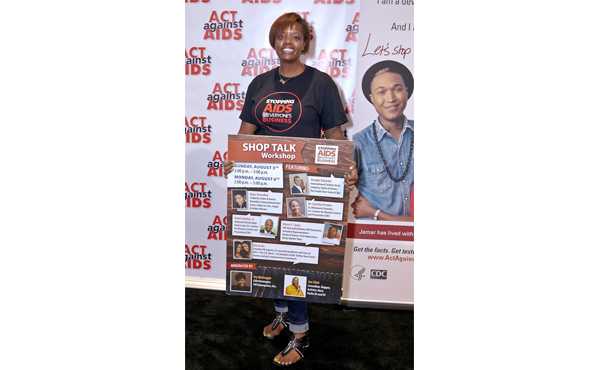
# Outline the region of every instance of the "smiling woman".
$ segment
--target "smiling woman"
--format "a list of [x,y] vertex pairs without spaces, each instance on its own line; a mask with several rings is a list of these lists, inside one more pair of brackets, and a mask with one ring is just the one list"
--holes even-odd
[[[308,23],[298,13],[285,13],[275,20],[269,32],[269,41],[280,61],[280,66],[255,77],[248,87],[243,109],[240,115],[241,123],[239,134],[313,138],[346,139],[341,127],[347,120],[337,86],[330,76],[302,62],[301,56],[309,50],[312,37]],[[275,356],[274,363],[278,365],[291,365],[301,360],[308,345],[308,309],[306,301],[277,299],[275,303],[275,319],[263,328],[263,336],[271,340],[281,334],[286,327],[291,331],[291,340],[285,349]],[[301,217],[304,213],[302,207],[292,203],[289,210],[290,217]],[[351,168],[346,181],[348,186],[353,186],[357,179],[357,172]],[[225,177],[233,170],[234,162],[226,161],[224,167]],[[305,192],[305,185],[298,183],[299,192]]]

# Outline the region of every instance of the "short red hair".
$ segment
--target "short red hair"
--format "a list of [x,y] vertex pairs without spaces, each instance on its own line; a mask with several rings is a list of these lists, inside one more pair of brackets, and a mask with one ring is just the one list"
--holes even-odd
[[275,39],[278,34],[282,32],[290,26],[292,26],[295,24],[299,24],[303,35],[305,46],[301,53],[305,53],[309,50],[311,38],[311,34],[310,25],[297,13],[292,12],[290,13],[286,13],[278,17],[273,23],[270,29],[269,34],[269,41],[271,46],[275,49]]

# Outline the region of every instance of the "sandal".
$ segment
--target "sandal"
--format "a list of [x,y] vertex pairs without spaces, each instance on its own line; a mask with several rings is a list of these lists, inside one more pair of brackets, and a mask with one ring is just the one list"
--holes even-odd
[[294,350],[298,353],[300,357],[295,362],[289,363],[280,362],[277,358],[278,355],[273,358],[273,363],[278,366],[288,366],[296,364],[304,358],[304,354],[305,350],[309,347],[309,338],[307,333],[303,337],[299,338],[295,338],[293,334],[290,341],[285,348],[280,353],[281,357],[286,355],[293,350]]
[[278,335],[286,328],[288,327],[288,325],[286,321],[287,316],[285,312],[277,312],[277,314],[270,325],[271,333],[278,329],[281,325],[283,329],[281,329],[278,333],[274,335],[270,334],[267,334],[266,329],[268,328],[268,324],[263,330],[263,336],[268,339],[272,340],[273,339]]

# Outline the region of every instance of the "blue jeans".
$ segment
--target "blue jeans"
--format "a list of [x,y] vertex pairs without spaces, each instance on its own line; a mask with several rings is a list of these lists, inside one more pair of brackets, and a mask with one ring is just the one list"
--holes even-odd
[[279,313],[287,312],[287,319],[289,323],[289,328],[292,333],[303,333],[309,331],[308,314],[308,307],[307,302],[275,299],[274,301],[275,311]]

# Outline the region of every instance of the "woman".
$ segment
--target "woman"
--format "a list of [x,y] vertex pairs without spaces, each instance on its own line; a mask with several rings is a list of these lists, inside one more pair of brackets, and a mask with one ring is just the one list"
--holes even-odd
[[[241,125],[238,134],[317,138],[321,138],[321,131],[327,139],[346,140],[341,127],[347,120],[336,85],[328,75],[303,63],[299,57],[309,50],[311,37],[309,24],[296,13],[285,13],[274,21],[269,32],[269,41],[280,59],[280,66],[256,77],[248,87],[244,106],[240,115]],[[269,339],[276,338],[287,326],[293,334],[289,343],[273,360],[275,364],[285,366],[294,364],[303,358],[305,349],[309,346],[308,335],[308,311],[306,302],[281,300],[277,299],[275,303],[276,316],[273,321],[264,327],[263,336]],[[346,178],[347,186],[353,186],[357,180],[357,173],[352,167]],[[234,162],[225,161],[225,176],[233,170]]]

